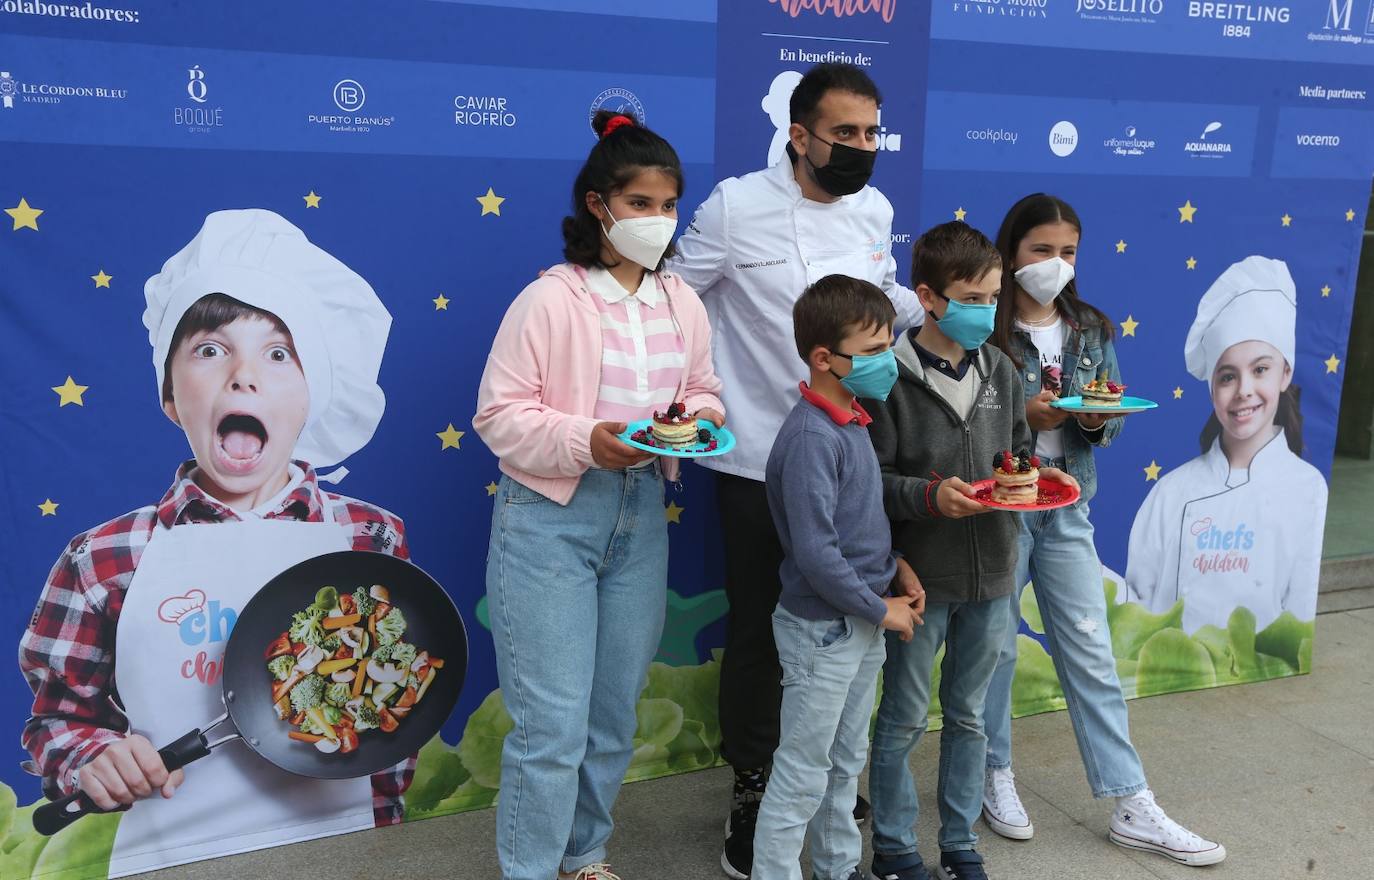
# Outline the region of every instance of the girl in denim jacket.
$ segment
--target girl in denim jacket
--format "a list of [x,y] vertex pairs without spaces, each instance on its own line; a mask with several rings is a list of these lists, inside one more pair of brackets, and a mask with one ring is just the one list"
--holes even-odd
[[[1021,589],[1032,579],[1053,662],[1062,687],[1093,796],[1116,798],[1109,838],[1124,847],[1158,853],[1186,865],[1211,865],[1225,859],[1225,847],[1194,834],[1168,817],[1155,802],[1129,734],[1127,710],[1117,673],[1088,504],[1096,489],[1095,448],[1108,445],[1121,429],[1121,419],[1099,414],[1071,414],[1050,405],[1056,398],[1079,394],[1083,385],[1099,377],[1120,381],[1109,318],[1079,297],[1073,274],[1082,227],[1070,205],[1048,194],[1034,194],[1019,201],[1006,215],[997,238],[1004,274],[994,340],[1020,370],[1035,451],[1043,466],[1063,468],[1081,483],[1083,497],[1072,507],[1021,514],[1018,589],[1011,597],[1014,619],[1019,619]],[[983,816],[989,827],[1006,838],[1030,839],[1034,829],[1017,793],[1011,768],[1010,705],[1018,636],[1015,626],[1009,632],[986,701],[984,719],[988,742]]]

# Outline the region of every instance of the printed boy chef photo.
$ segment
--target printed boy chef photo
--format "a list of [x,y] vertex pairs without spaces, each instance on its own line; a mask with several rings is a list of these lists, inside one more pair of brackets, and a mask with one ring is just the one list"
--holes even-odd
[[1296,288],[1285,262],[1253,255],[1229,267],[1203,295],[1186,342],[1185,357],[1189,373],[1208,384],[1214,410],[1200,437],[1201,454],[1159,479],[1137,514],[1129,538],[1127,581],[1130,599],[1160,613],[1183,599],[1183,629],[1190,633],[1208,624],[1225,629],[1233,609],[1244,606],[1254,614],[1256,631],[1262,630],[1286,611],[1307,622],[1315,617],[1328,486],[1318,469],[1304,459],[1297,386],[1292,385],[1296,348]]
[[314,468],[337,464],[369,442],[386,404],[377,378],[392,318],[367,282],[277,214],[263,209],[210,213],[197,235],[145,284],[147,326],[162,410],[184,432],[192,452],[163,498],[76,536],[56,561],[20,646],[20,665],[36,697],[21,739],[42,774],[44,791],[52,799],[81,790],[100,810],[135,804],[119,821],[110,866],[111,877],[400,821],[415,759],[361,780],[316,780],[290,775],[245,749],[227,749],[214,760],[168,774],[155,748],[222,713],[219,665],[238,610],[274,575],[304,559],[339,550],[368,550],[408,559],[403,523],[386,510],[321,489]]

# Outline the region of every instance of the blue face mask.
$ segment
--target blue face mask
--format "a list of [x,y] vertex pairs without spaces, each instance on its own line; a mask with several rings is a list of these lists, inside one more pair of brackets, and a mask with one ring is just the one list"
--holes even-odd
[[839,378],[842,385],[857,397],[882,401],[886,400],[898,377],[898,370],[894,352],[890,349],[875,355],[849,355],[834,351],[834,355],[850,360],[852,366],[849,374]]
[[994,332],[997,304],[982,305],[968,304],[950,300],[942,294],[937,294],[948,303],[945,315],[935,319],[940,330],[951,340],[967,351],[975,350],[981,347]]

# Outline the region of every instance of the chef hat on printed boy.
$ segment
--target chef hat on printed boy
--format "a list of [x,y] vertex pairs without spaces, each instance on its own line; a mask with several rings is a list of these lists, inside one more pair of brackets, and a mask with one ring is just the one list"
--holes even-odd
[[1217,278],[1199,302],[1196,317],[1187,337],[1184,353],[1187,369],[1196,378],[1210,383],[1216,364],[1227,349],[1238,343],[1253,340],[1266,342],[1278,349],[1291,367],[1295,363],[1296,343],[1296,288],[1291,275],[1284,261],[1258,256],[1251,256],[1232,265]]
[[143,322],[148,329],[160,395],[173,335],[182,317],[199,299],[217,292],[279,317],[291,333],[310,394],[309,414],[293,455],[317,467],[337,464],[369,442],[384,412],[385,398],[377,379],[392,318],[369,284],[347,266],[307,240],[303,232],[274,212],[258,209],[217,211],[208,215],[199,233],[146,282]]

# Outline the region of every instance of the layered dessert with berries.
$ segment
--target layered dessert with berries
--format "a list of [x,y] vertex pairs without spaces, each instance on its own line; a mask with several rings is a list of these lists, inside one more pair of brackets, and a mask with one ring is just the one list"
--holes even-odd
[[1103,376],[1084,385],[1080,391],[1084,406],[1103,407],[1120,407],[1126,386],[1109,380]]
[[663,445],[674,448],[694,445],[701,442],[700,433],[695,415],[689,415],[682,403],[672,403],[665,412],[654,412],[651,429],[653,437]]
[[1034,505],[1038,498],[1039,469],[1040,463],[1038,458],[1023,451],[1015,456],[1009,451],[1003,451],[995,458],[993,477],[995,481],[991,495],[991,500],[999,504],[1022,505]]

